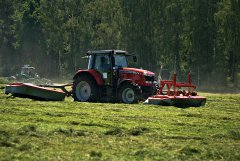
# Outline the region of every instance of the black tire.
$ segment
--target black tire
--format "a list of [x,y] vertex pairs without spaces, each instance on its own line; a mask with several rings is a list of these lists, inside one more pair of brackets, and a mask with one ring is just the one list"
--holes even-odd
[[97,92],[98,87],[96,83],[91,77],[84,75],[82,75],[75,79],[73,83],[73,90],[72,90],[74,101],[87,102],[92,102],[97,101],[98,90]]
[[122,85],[120,88],[118,95],[118,100],[120,100],[120,102],[128,104],[138,103],[141,98],[141,91],[139,87],[130,83],[125,83],[127,84]]

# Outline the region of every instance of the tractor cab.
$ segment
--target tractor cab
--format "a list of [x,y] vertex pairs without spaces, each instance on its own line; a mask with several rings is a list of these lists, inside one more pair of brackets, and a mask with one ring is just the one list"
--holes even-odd
[[28,78],[32,78],[36,77],[37,74],[36,73],[35,68],[28,65],[23,65],[25,66],[21,67],[21,72],[19,73],[23,76],[27,77]]
[[89,51],[87,54],[89,57],[88,69],[100,69],[101,71],[101,66],[104,65],[105,65],[110,68],[112,67],[115,68],[119,68],[128,67],[128,57],[133,57],[134,62],[138,61],[137,60],[136,56],[132,54],[128,54],[126,51],[120,50],[98,50],[96,51]]
[[93,102],[104,100],[108,101],[108,102],[113,100],[118,102],[131,103],[135,103],[147,97],[152,95],[155,89],[154,79],[155,75],[154,73],[146,70],[134,68],[130,68],[128,64],[128,58],[132,57],[135,62],[137,56],[129,54],[125,51],[121,50],[95,50],[87,52],[88,62],[88,68],[85,70],[78,70],[73,79],[74,79],[72,90],[73,90],[73,96],[75,101],[95,101]]
[[135,56],[129,54],[125,51],[121,50],[98,50],[96,51],[89,51],[87,54],[89,59],[88,66],[88,70],[95,70],[99,72],[101,74],[105,85],[112,85],[112,86],[117,82],[114,82],[114,78],[116,79],[117,74],[116,72],[120,70],[118,69],[127,68],[128,66],[128,57]]

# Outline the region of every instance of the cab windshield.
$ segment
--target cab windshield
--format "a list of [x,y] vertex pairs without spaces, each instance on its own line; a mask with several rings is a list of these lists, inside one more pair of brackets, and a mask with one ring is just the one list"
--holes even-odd
[[27,68],[29,67],[25,68],[25,67],[21,69],[21,75],[29,75],[34,76],[35,74],[35,68]]
[[125,55],[114,55],[115,63],[115,67],[128,67],[128,64],[127,59]]

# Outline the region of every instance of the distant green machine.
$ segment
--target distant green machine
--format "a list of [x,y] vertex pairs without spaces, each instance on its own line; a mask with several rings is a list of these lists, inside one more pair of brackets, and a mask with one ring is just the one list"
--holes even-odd
[[11,82],[15,82],[30,83],[38,85],[51,85],[52,83],[52,81],[48,79],[43,78],[39,78],[41,77],[36,73],[35,67],[31,67],[30,65],[24,65],[21,69],[20,73],[18,73],[8,78],[9,81]]

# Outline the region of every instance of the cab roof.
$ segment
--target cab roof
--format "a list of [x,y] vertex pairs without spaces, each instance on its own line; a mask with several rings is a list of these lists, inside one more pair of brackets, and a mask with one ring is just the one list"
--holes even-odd
[[109,54],[113,51],[115,55],[116,54],[119,54],[132,55],[127,53],[129,52],[123,50],[91,50],[93,51],[88,51],[87,53],[88,55],[95,54]]
[[27,64],[22,67],[20,68],[25,68],[28,69],[26,68],[31,69],[35,69],[35,68]]

